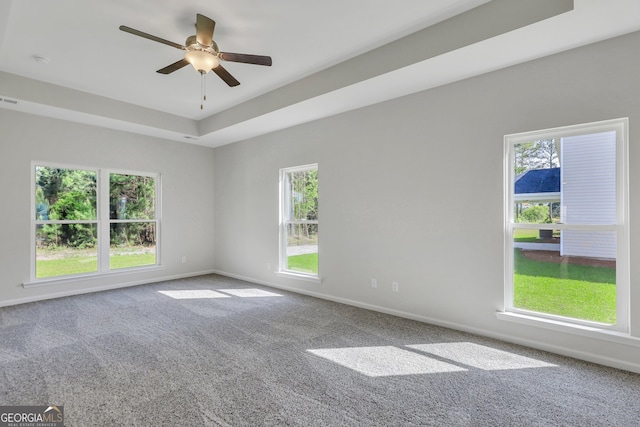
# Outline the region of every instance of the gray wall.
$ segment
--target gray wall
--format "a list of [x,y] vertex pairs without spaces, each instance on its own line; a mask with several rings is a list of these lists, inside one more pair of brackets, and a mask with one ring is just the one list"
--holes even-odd
[[[640,84],[637,75],[640,65],[640,33],[636,33],[505,69],[460,82],[216,149],[215,154],[215,268],[222,273],[349,303],[474,331],[598,362],[640,371],[640,341],[611,342],[499,320],[495,313],[503,307],[503,135],[621,117],[630,118],[631,258],[640,251],[640,234],[638,230],[640,174],[633,166],[640,161],[639,140],[634,125],[640,118]],[[278,259],[278,172],[280,168],[319,162],[320,188],[320,264],[322,285],[275,276]],[[631,325],[634,336],[640,338],[640,266],[631,263]],[[391,281],[400,281],[398,294],[391,291]],[[370,288],[370,278],[378,279],[378,289]]]
[[[640,252],[639,203],[640,173],[633,167],[640,159],[635,124],[640,115],[638,70],[640,66],[640,32],[402,98],[227,146],[215,150],[0,109],[0,185],[2,189],[0,248],[0,305],[207,272],[211,270],[337,300],[503,338],[602,363],[640,371],[640,341],[612,342],[498,320],[495,313],[503,307],[503,138],[505,134],[621,117],[630,117],[631,333],[640,339],[640,268],[632,259]],[[20,285],[29,279],[29,249],[31,162],[35,160],[87,166],[162,173],[163,183],[163,271],[136,273],[26,289]],[[273,274],[278,262],[278,172],[279,168],[319,162],[320,186],[320,257],[322,285],[288,279]],[[400,282],[400,293],[391,292],[391,281]],[[369,282],[375,276],[379,289],[371,289]],[[186,264],[179,262],[184,254],[189,258]]]
[[[0,145],[0,185],[2,195],[0,253],[0,306],[44,298],[150,281],[171,277],[178,277],[210,271],[213,266],[213,163],[214,153],[213,149],[178,143],[0,109],[0,127],[2,134]],[[151,272],[120,274],[114,276],[63,284],[52,284],[35,288],[23,289],[22,283],[29,281],[30,259],[30,221],[31,161],[55,162],[70,165],[160,173],[162,182],[162,218],[161,229],[163,270]],[[181,263],[183,255],[187,257],[187,263]]]

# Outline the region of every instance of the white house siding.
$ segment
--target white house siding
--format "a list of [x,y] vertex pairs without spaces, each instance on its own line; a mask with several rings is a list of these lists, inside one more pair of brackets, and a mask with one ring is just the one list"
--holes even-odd
[[[616,135],[615,131],[561,138],[561,222],[565,224],[605,224],[612,225],[616,223]],[[561,255],[609,258],[616,258],[616,239],[615,232],[601,232],[570,230],[563,230],[561,234]]]
[[616,258],[616,235],[614,231],[601,231],[597,232],[593,231],[577,230],[563,230],[561,233],[561,255],[614,259]]

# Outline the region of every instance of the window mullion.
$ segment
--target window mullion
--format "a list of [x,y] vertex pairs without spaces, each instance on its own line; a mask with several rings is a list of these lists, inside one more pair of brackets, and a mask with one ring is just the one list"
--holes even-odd
[[298,225],[303,224],[318,224],[318,220],[286,220],[285,223],[288,224]]
[[58,224],[96,224],[100,221],[96,220],[36,220],[34,225],[42,225],[49,224],[53,225]]
[[543,229],[566,230],[582,230],[605,231],[617,231],[621,226],[614,224],[575,224],[553,223],[512,223],[511,225],[513,229],[524,229],[539,230]]

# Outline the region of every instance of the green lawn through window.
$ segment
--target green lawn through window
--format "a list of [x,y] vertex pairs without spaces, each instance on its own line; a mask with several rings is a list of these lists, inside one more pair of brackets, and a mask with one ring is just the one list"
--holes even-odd
[[516,249],[514,253],[514,307],[522,309],[609,324],[616,324],[616,268],[610,268],[536,261],[527,258],[522,255],[521,251]]
[[[515,229],[514,232],[514,242],[540,242],[539,230],[535,229]],[[553,237],[558,238],[561,236],[559,230],[554,230]]]
[[318,253],[309,253],[307,254],[297,255],[293,255],[288,257],[288,269],[290,270],[316,274],[318,273]]
[[[37,278],[57,277],[59,276],[83,274],[97,272],[97,256],[84,254],[83,255],[64,257],[55,257],[51,259],[36,260],[36,268]],[[119,269],[150,265],[154,265],[156,260],[154,251],[141,253],[117,254],[110,257],[110,269]]]
[[36,260],[36,270],[37,278],[42,278],[89,273],[97,272],[97,256],[80,256],[78,257],[69,257],[53,259]]

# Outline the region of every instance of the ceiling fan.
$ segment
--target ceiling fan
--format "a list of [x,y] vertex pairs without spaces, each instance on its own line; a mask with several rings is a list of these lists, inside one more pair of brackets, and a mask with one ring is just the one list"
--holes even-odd
[[202,85],[203,99],[207,100],[204,91],[205,74],[212,71],[231,87],[241,84],[220,64],[220,60],[267,66],[272,66],[272,59],[268,56],[224,52],[220,52],[216,42],[212,39],[215,26],[215,21],[201,14],[196,14],[196,34],[188,37],[183,45],[122,25],[119,28],[120,30],[186,51],[183,59],[156,71],[162,74],[170,74],[190,64],[202,75]]

